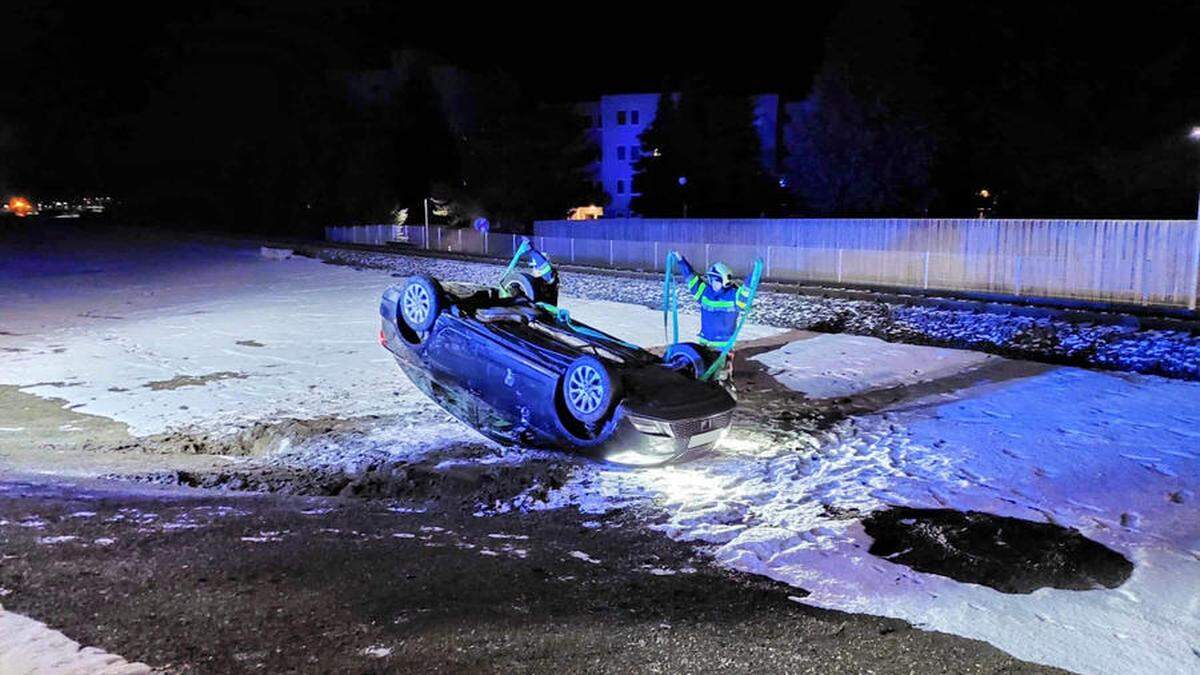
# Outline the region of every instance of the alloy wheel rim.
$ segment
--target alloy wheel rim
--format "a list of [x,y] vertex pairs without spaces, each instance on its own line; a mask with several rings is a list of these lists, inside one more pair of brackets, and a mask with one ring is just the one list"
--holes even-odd
[[603,398],[604,389],[600,373],[593,367],[589,365],[583,365],[573,370],[568,383],[568,395],[574,408],[583,414],[590,414],[599,409]]
[[417,284],[412,284],[404,291],[403,308],[405,317],[414,325],[423,323],[429,315],[430,307],[430,297],[426,289]]

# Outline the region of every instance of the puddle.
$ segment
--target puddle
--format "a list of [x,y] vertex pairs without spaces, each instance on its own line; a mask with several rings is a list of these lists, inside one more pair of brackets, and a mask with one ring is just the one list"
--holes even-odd
[[984,585],[1002,592],[1024,594],[1045,587],[1070,590],[1088,590],[1098,588],[1116,588],[1127,580],[1133,569],[1133,564],[1119,553],[1085,537],[1076,530],[1054,525],[970,511],[964,512],[947,509],[895,508],[872,513],[863,520],[864,529],[874,540],[869,553],[922,572],[945,576],[958,581]]

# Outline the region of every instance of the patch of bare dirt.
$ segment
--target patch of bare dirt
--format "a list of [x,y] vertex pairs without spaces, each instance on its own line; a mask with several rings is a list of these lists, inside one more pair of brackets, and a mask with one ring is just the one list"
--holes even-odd
[[213,382],[230,379],[245,379],[249,376],[244,373],[228,371],[221,371],[200,375],[177,375],[171,379],[148,382],[142,386],[155,391],[172,390],[192,386],[203,386]]

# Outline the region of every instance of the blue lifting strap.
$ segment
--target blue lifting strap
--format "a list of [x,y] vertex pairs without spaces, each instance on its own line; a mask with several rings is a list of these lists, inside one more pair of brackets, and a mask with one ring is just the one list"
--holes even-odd
[[[669,251],[666,256],[663,298],[663,314],[664,338],[668,341],[667,352],[679,341],[678,306],[677,289],[673,281],[675,256],[674,251]],[[671,331],[668,333],[668,316],[671,321]]]
[[748,293],[745,307],[733,333],[717,358],[702,375],[700,379],[706,381],[710,379],[724,364],[737,339],[740,332],[750,314],[761,276],[763,265],[762,259],[756,259],[750,278],[747,283]]

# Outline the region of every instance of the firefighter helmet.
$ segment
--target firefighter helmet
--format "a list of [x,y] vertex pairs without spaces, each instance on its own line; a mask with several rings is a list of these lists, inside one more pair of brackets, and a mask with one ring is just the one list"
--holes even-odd
[[719,290],[730,286],[733,282],[733,274],[729,266],[721,262],[718,262],[710,266],[706,276],[711,286],[715,289]]

